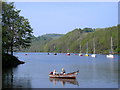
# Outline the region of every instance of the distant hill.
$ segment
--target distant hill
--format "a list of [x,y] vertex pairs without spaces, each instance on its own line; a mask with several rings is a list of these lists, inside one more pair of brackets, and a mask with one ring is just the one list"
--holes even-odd
[[33,39],[30,47],[26,49],[22,50],[23,51],[24,51],[27,52],[25,51],[30,52],[42,52],[45,50],[43,48],[45,44],[51,41],[51,40],[55,40],[59,38],[65,34],[46,34],[41,36],[35,37],[33,38],[35,39]]
[[41,36],[36,38],[35,41],[32,42],[30,49],[28,49],[28,51],[35,52],[35,51],[38,52],[58,52],[63,53],[61,52],[65,53],[68,52],[75,53],[79,53],[80,49],[80,42],[82,47],[82,52],[85,53],[86,51],[86,44],[88,41],[88,49],[89,53],[93,53],[93,38],[95,41],[96,53],[100,53],[104,54],[109,53],[110,49],[110,38],[112,35],[113,39],[113,48],[115,53],[120,52],[120,50],[118,44],[118,26],[114,26],[112,27],[104,28],[100,28],[94,29],[88,28],[80,29],[80,28],[72,30],[73,31],[66,33],[68,34],[62,35],[60,34],[56,35],[58,34],[52,35],[53,34],[43,35]]
[[65,34],[46,34],[38,37],[43,37],[46,38],[44,37],[48,38],[57,39]]
[[[56,40],[53,40],[46,44],[45,49],[46,52],[52,52],[50,51],[59,52],[69,52],[67,51],[73,52],[78,52],[78,50],[76,51],[76,48],[77,50],[79,46],[78,46],[80,43],[80,39],[82,39],[89,33],[85,32],[84,32],[80,29],[76,29],[74,30],[70,32],[69,32],[63,36]],[[54,48],[55,45],[55,50]]]

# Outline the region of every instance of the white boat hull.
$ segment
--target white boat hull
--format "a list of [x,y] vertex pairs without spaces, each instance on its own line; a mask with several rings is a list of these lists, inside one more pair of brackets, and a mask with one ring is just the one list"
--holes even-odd
[[82,53],[79,53],[79,56],[83,56]]
[[70,54],[71,53],[67,53],[68,57]]
[[96,57],[96,54],[92,54],[91,57]]
[[114,55],[110,54],[105,56],[108,58],[114,58]]

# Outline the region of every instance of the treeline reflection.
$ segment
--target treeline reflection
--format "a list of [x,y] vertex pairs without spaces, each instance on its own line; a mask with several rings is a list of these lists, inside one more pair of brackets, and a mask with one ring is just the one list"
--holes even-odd
[[11,69],[4,69],[2,73],[2,77],[3,75],[2,80],[2,86],[3,90],[5,88],[29,88],[27,87],[31,88],[31,82],[29,77],[20,77],[14,76],[13,69],[14,68],[9,68]]

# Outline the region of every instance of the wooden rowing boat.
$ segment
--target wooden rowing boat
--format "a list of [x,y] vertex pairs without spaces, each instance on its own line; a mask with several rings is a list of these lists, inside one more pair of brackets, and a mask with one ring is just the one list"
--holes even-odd
[[79,69],[78,71],[70,73],[61,74],[57,74],[53,75],[54,74],[49,74],[49,77],[52,78],[56,78],[69,79],[76,79],[76,75],[79,73]]

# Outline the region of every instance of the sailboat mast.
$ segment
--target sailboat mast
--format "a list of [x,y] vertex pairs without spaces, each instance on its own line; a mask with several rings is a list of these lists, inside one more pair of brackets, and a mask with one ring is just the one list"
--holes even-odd
[[87,44],[87,48],[86,53],[88,53],[88,41]]
[[93,38],[93,40],[94,52],[93,52],[95,55],[95,40]]
[[54,44],[54,53],[56,50],[56,46]]
[[81,43],[80,45],[80,54],[81,52]]
[[67,52],[69,52],[69,48],[68,47]]
[[112,49],[113,45],[113,41],[111,36],[111,53],[113,53],[113,47]]

